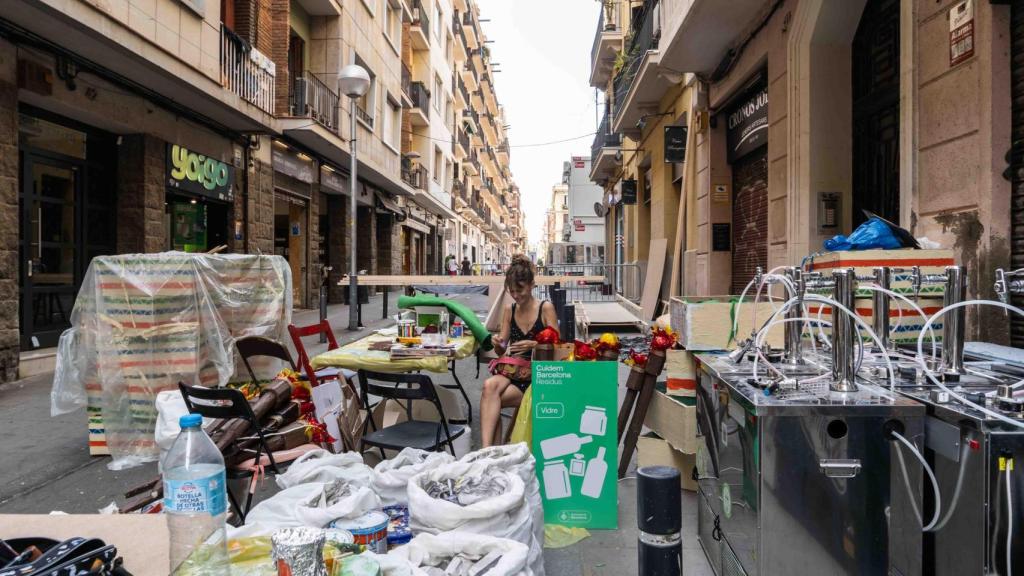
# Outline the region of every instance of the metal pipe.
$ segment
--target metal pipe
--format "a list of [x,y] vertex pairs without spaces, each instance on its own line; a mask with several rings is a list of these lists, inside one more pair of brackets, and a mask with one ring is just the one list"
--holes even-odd
[[[853,392],[857,390],[855,382],[855,345],[854,340],[857,334],[854,325],[853,319],[837,307],[833,306],[832,317],[833,346],[832,351],[832,382],[830,386],[832,391],[841,392]],[[846,269],[833,271],[834,289],[834,300],[849,310],[853,310],[855,293],[856,277],[853,269]]]
[[[966,307],[960,307],[949,312],[944,319],[943,331],[942,364],[944,374],[966,374],[963,360],[966,314]],[[962,266],[950,266],[945,268],[945,280],[944,307],[962,302],[966,299],[967,279]]]
[[[873,294],[873,324],[872,328],[878,337],[883,348],[876,352],[885,353],[890,347],[890,340],[889,336],[890,328],[890,308],[891,302],[890,297],[886,292],[875,290]],[[875,267],[874,272],[874,281],[877,285],[885,290],[891,290],[892,269],[888,267]]]
[[350,239],[349,305],[349,324],[348,329],[354,331],[359,329],[358,306],[357,254],[356,212],[357,208],[357,137],[356,98],[350,98],[350,213],[347,221]]
[[803,316],[803,302],[804,288],[801,268],[789,267],[784,272],[790,279],[796,291],[794,295],[797,299],[796,303],[787,310],[786,318],[794,321],[786,322],[784,326],[785,334],[785,347],[784,356],[786,364],[795,365],[801,365],[805,363],[802,354],[802,339],[803,323],[795,321]]

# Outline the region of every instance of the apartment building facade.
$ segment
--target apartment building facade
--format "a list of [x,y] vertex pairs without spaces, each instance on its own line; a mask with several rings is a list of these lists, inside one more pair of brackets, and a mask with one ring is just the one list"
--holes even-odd
[[[455,216],[444,184],[424,189],[408,184],[405,147],[407,112],[415,104],[404,57],[415,13],[404,0],[254,0],[250,1],[124,0],[116,2],[13,0],[0,9],[0,122],[6,161],[0,169],[0,202],[5,206],[0,248],[7,264],[0,273],[0,298],[6,313],[0,316],[0,381],[17,378],[20,353],[52,347],[68,322],[81,279],[92,257],[103,254],[181,250],[279,254],[287,258],[293,271],[295,307],[313,307],[327,266],[330,301],[341,301],[345,292],[336,284],[348,269],[350,105],[355,105],[359,171],[357,186],[357,268],[372,274],[403,274],[415,248],[421,260],[416,272],[439,271],[444,234]],[[355,103],[337,93],[338,72],[352,62],[364,66],[372,77],[370,92]]]
[[591,158],[583,156],[574,156],[563,164],[561,183],[552,188],[551,203],[546,213],[545,230],[545,262],[550,265],[569,264],[602,264],[606,262],[605,225],[603,202],[604,189],[590,181],[591,167]]
[[[591,67],[607,89],[612,113],[604,141],[595,143],[595,154],[611,160],[595,163],[594,179],[608,187],[610,229],[625,229],[638,220],[637,235],[625,234],[626,248],[616,247],[616,258],[643,257],[643,203],[632,206],[633,183],[622,188],[620,174],[628,176],[632,148],[685,158],[671,178],[653,178],[652,201],[660,184],[678,186],[677,243],[668,250],[680,279],[661,296],[735,294],[750,278],[754,268],[798,263],[806,256],[821,251],[824,238],[849,232],[866,219],[865,209],[954,251],[958,262],[968,267],[971,296],[991,297],[995,268],[1024,263],[1024,234],[1014,225],[1024,193],[1017,133],[1024,134],[1023,95],[1015,78],[1024,78],[1024,7],[1011,2],[890,0],[739,0],[726,6],[707,0],[651,0],[643,2],[608,2],[602,9],[620,19],[612,29],[597,30]],[[677,128],[671,142],[648,146],[629,137],[630,128],[642,133],[662,116],[688,128],[684,135]],[[983,313],[972,327],[1005,323],[1000,314]],[[1024,325],[1014,325],[1014,341],[1023,341]],[[636,195],[643,200],[647,185],[641,176]]]

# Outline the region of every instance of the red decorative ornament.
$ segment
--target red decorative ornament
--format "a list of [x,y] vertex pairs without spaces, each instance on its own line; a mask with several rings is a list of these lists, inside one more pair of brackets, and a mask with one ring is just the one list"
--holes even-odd
[[325,424],[312,419],[307,422],[306,435],[310,442],[316,444],[332,444],[337,441],[329,433]]
[[597,359],[597,352],[594,347],[587,343],[579,340],[576,340],[574,344],[574,360],[579,361],[592,361]]
[[624,361],[627,365],[634,366],[644,367],[646,365],[648,358],[647,354],[638,353],[631,349],[629,352],[628,358]]
[[551,344],[549,345],[559,344],[560,340],[558,331],[552,327],[545,327],[536,335],[535,339],[538,344]]
[[651,351],[664,351],[674,347],[677,341],[675,334],[661,329],[655,329],[652,335],[650,346]]

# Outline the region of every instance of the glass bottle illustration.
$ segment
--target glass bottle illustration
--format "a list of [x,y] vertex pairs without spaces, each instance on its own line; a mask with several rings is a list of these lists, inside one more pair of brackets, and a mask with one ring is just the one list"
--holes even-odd
[[581,489],[582,494],[595,499],[599,498],[602,492],[606,475],[609,467],[605,461],[606,447],[599,447],[596,458],[589,460]]
[[544,460],[552,460],[578,452],[582,445],[589,443],[593,440],[593,436],[578,436],[574,432],[542,440],[540,446]]

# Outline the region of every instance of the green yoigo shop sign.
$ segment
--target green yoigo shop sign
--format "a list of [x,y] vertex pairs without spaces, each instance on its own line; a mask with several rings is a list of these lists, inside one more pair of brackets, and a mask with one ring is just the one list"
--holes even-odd
[[616,362],[542,362],[534,361],[532,380],[532,450],[536,460],[546,523],[595,529],[616,529],[617,525],[617,389],[618,366]]
[[202,196],[224,201],[233,201],[234,167],[217,159],[197,153],[177,144],[167,144],[167,165],[166,169],[168,186]]

